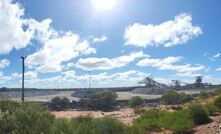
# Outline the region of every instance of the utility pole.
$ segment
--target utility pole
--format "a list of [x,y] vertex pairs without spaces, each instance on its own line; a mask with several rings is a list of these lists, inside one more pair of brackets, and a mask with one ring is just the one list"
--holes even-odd
[[24,80],[25,66],[25,58],[27,57],[21,56],[22,62],[22,98],[21,99],[23,104],[24,100]]

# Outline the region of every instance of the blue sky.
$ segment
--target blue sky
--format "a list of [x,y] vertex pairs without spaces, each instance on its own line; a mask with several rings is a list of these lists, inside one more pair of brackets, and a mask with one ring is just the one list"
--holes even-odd
[[161,82],[169,84],[172,79],[179,79],[186,82],[193,82],[196,75],[204,75],[204,82],[210,82],[216,84],[221,83],[221,37],[220,26],[221,22],[220,15],[221,9],[219,0],[202,1],[198,0],[187,0],[178,2],[175,0],[103,0],[67,0],[63,1],[59,0],[0,0],[0,38],[1,42],[0,47],[0,86],[13,87],[20,87],[21,79],[21,64],[20,55],[26,55],[26,87],[50,88],[88,87],[88,74],[90,71],[92,82],[92,87],[106,87],[133,86],[137,85],[137,81],[147,76],[150,76]]

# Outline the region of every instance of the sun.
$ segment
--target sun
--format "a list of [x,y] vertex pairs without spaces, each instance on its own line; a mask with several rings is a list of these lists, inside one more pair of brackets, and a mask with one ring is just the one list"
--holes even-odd
[[92,0],[92,3],[97,10],[111,10],[116,4],[117,0]]

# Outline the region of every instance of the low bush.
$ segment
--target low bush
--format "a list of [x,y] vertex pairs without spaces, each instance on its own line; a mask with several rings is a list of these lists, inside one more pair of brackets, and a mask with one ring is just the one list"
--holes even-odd
[[208,115],[203,106],[199,104],[194,104],[189,107],[190,113],[191,116],[195,124],[198,125],[204,124],[209,122],[210,120]]
[[54,126],[53,133],[54,134],[73,134],[74,130],[75,132],[74,128],[73,124],[72,124],[70,119],[63,118],[61,119],[56,119],[56,120],[53,125]]
[[134,109],[133,109],[135,114],[141,114],[145,113],[146,110],[142,107],[138,106],[139,107],[134,107]]
[[190,95],[186,95],[185,93],[179,93],[173,90],[169,90],[167,91],[162,95],[161,99],[163,103],[171,105],[177,104],[181,104],[189,101],[193,99],[192,98]]
[[221,109],[221,96],[220,96],[214,100],[214,103],[217,108]]
[[1,101],[0,102],[0,112],[7,112],[11,113],[15,111],[19,106],[20,108],[20,104],[16,102],[5,100]]
[[161,112],[160,119],[159,123],[161,127],[168,129],[175,133],[186,133],[191,130],[194,125],[194,122],[191,117],[188,110],[180,110],[176,112]]
[[211,94],[205,91],[200,91],[200,98],[208,98],[210,95]]
[[131,131],[128,133],[135,134],[143,134],[149,131],[160,131],[159,120],[159,114],[158,116],[159,111],[157,110],[151,110],[147,111],[139,118],[133,121],[133,125],[130,129],[129,131]]
[[52,109],[57,110],[63,110],[69,108],[70,100],[68,98],[64,97],[63,98],[59,97],[56,97],[52,99],[52,101],[51,99]]
[[0,122],[0,132],[6,134],[49,134],[52,132],[53,128],[54,116],[44,108],[40,106],[36,105],[28,104],[24,104],[19,107],[18,107],[11,113],[7,112],[5,113],[1,113]]
[[74,134],[96,134],[96,131],[94,125],[94,118],[93,118],[90,116],[82,116],[75,118],[71,119],[71,122],[73,127],[72,127],[74,131]]
[[209,104],[205,104],[204,107],[206,111],[209,115],[213,115],[220,110],[214,105],[216,104],[212,103],[207,103]]
[[190,115],[190,112],[187,110],[181,110],[173,112],[163,111],[154,110],[150,110],[150,111],[145,112],[141,117],[137,119],[133,122],[133,126],[130,129],[130,133],[133,134],[139,134],[146,133],[152,131],[161,131],[162,128],[164,128],[168,130],[170,130],[174,133],[185,133],[191,130],[194,125],[194,122]]
[[93,93],[88,96],[88,98],[82,99],[81,98],[80,104],[81,102],[84,107],[88,107],[94,109],[105,110],[103,111],[110,110],[112,108],[115,101],[117,97],[117,94],[115,92],[108,90],[103,90],[105,91],[100,91]]
[[142,103],[142,98],[138,96],[136,96],[132,97],[129,101],[130,102],[128,102],[131,107],[137,107],[141,105]]
[[216,95],[217,94],[221,94],[221,88],[219,88],[215,90]]
[[121,134],[125,133],[126,128],[124,124],[116,119],[112,117],[106,116],[106,117],[95,119],[94,123],[96,134]]
[[119,121],[118,120],[111,117],[105,116],[107,117],[97,118],[93,118],[89,116],[83,116],[81,117],[73,118],[71,121],[73,132],[75,134],[122,134],[126,131],[125,130],[126,127]]

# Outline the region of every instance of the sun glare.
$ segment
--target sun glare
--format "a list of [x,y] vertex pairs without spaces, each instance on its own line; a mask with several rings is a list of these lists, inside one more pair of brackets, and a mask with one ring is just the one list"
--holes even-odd
[[118,0],[92,0],[92,3],[97,10],[111,10],[115,5],[117,1]]

